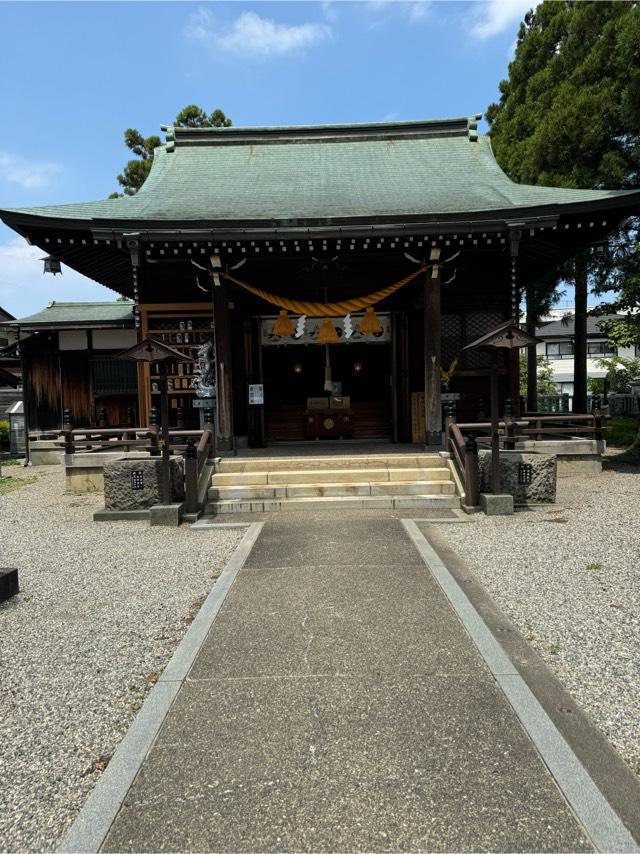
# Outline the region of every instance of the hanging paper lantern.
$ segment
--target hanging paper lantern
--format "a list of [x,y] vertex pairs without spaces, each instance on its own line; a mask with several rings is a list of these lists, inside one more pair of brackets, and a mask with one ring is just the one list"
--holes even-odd
[[359,328],[360,334],[375,334],[382,331],[382,327],[378,318],[373,308],[371,307],[367,307],[364,316],[360,322]]
[[339,339],[335,328],[331,322],[330,318],[324,318],[321,325],[317,339],[318,344],[326,344],[337,343]]
[[278,337],[286,337],[293,336],[294,332],[294,326],[285,309],[279,311],[279,316],[274,325],[273,334]]

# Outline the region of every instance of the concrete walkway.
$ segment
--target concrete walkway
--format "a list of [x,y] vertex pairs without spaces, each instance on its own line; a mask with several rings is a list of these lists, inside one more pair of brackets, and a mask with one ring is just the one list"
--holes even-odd
[[270,516],[243,569],[239,573],[102,847],[107,851],[574,851],[593,850],[593,845],[492,674],[399,519],[386,514],[356,514],[332,519],[299,513]]

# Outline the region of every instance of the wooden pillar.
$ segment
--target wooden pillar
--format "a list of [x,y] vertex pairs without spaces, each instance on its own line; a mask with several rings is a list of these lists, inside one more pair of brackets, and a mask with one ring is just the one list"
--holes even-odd
[[171,504],[170,452],[169,431],[169,409],[167,381],[168,364],[163,362],[160,366],[160,426],[162,449],[162,504]]
[[575,258],[575,301],[574,334],[574,368],[573,413],[582,414],[587,414],[587,298],[588,292],[586,258],[582,253]]
[[439,259],[441,249],[432,247],[430,255],[431,266],[427,271],[424,289],[425,373],[425,438],[426,444],[440,447],[442,431],[441,398],[441,281]]
[[516,348],[507,351],[507,361],[509,374],[508,381],[508,389],[507,396],[511,398],[513,405],[513,414],[518,419],[521,415],[520,375],[520,350]]
[[498,367],[498,350],[494,349],[492,353],[492,363],[490,381],[490,400],[491,422],[491,490],[493,494],[500,494],[500,451],[499,428],[499,390]]
[[400,331],[399,350],[400,372],[400,442],[410,442],[412,438],[411,433],[411,399],[410,374],[409,322],[407,311],[402,311],[399,325]]
[[[526,347],[527,359],[527,411],[532,412],[537,411],[537,344],[531,344]],[[531,335],[535,335],[536,331],[536,322],[533,303],[533,297],[531,293],[527,293],[526,331]]]
[[[244,321],[245,369],[247,383],[263,384],[261,342],[260,337],[260,318],[246,317]],[[245,395],[245,404],[248,410],[247,422],[248,426],[248,439],[249,447],[265,447],[264,430],[264,405],[249,405],[247,393]]]
[[214,337],[216,362],[216,418],[217,448],[222,451],[228,451],[233,449],[233,413],[232,388],[232,367],[230,322],[227,290],[224,282],[213,286]]
[[393,312],[391,316],[391,379],[390,387],[391,403],[392,437],[392,441],[396,444],[399,440],[399,415],[398,396],[399,392],[398,383],[398,360],[397,356],[399,321],[398,312]]

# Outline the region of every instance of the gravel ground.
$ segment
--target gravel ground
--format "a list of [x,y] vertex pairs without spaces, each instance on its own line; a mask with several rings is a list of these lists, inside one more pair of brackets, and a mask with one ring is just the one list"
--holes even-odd
[[53,851],[77,814],[144,699],[243,534],[243,530],[190,531],[189,527],[151,529],[146,522],[93,523],[91,513],[102,505],[102,495],[65,496],[62,466],[47,466],[29,469],[11,468],[4,473],[19,477],[36,478],[36,482],[0,496],[0,566],[19,567],[21,594],[0,606],[0,851]]
[[510,517],[473,517],[474,524],[440,527],[441,534],[473,570],[486,589],[636,772],[640,774],[640,547],[640,467],[614,463],[615,470],[606,470],[599,476],[559,479],[556,508],[520,512]]

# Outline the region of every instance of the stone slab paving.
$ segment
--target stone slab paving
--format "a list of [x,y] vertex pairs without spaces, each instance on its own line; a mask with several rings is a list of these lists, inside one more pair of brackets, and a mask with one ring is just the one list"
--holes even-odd
[[468,636],[397,519],[383,514],[327,519],[293,513],[286,518],[271,517],[238,576],[123,805],[102,848],[107,851],[478,851],[592,851],[592,846]]

